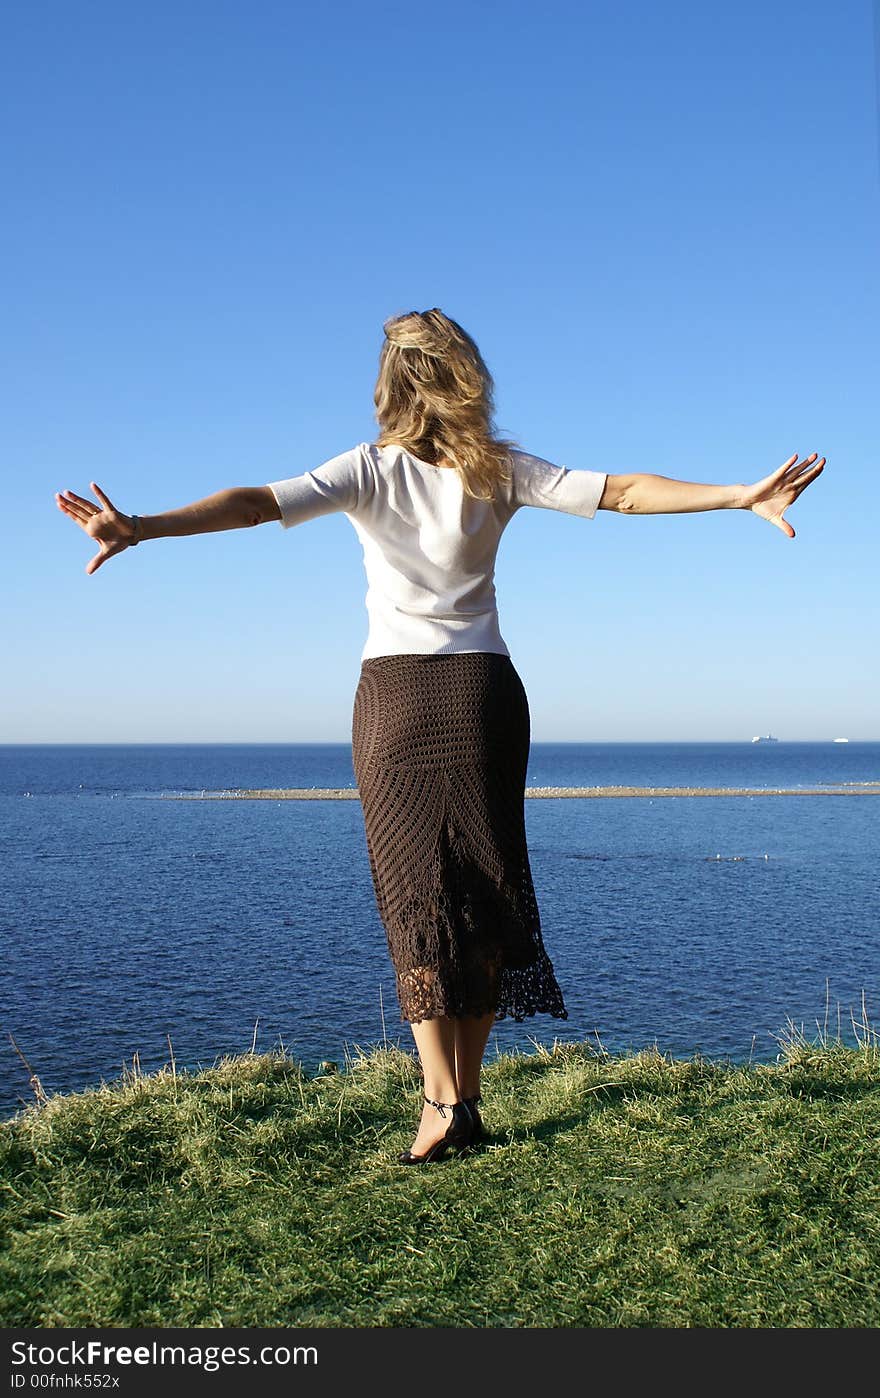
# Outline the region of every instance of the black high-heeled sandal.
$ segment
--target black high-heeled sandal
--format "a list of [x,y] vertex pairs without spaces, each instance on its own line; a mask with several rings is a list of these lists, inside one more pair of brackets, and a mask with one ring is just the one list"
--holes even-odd
[[452,1119],[445,1135],[424,1154],[416,1156],[409,1149],[399,1155],[399,1163],[406,1165],[416,1165],[440,1162],[449,1150],[460,1152],[466,1150],[471,1143],[473,1135],[473,1120],[467,1104],[462,1101],[454,1103],[441,1103],[425,1097],[425,1101],[432,1106],[445,1118],[447,1109],[452,1111]]
[[471,1115],[473,1126],[472,1138],[474,1144],[486,1140],[488,1135],[485,1128],[477,1105],[482,1102],[482,1098],[479,1094],[469,1098],[463,1099],[468,1107]]

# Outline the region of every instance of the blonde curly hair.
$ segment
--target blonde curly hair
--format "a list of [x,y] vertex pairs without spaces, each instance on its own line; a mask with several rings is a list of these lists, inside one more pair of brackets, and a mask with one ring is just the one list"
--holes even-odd
[[410,312],[387,319],[374,397],[380,434],[375,445],[400,445],[418,458],[435,465],[444,460],[459,471],[465,493],[475,499],[494,500],[498,483],[511,480],[510,450],[518,446],[515,440],[498,437],[494,430],[494,383],[475,342],[461,326],[436,307],[423,312]]

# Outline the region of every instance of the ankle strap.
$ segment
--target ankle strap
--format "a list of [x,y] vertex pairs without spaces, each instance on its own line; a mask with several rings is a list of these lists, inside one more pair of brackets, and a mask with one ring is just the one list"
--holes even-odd
[[446,1103],[434,1101],[435,1100],[424,1097],[425,1102],[437,1109],[441,1117],[445,1119],[446,1113],[445,1108],[454,1109],[454,1105],[460,1105],[460,1103]]

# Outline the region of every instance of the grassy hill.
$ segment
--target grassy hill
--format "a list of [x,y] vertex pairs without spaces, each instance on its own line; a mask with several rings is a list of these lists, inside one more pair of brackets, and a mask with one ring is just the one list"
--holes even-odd
[[485,1069],[484,1114],[493,1139],[477,1153],[430,1167],[401,1168],[395,1154],[412,1140],[419,1111],[420,1078],[414,1058],[397,1049],[362,1054],[336,1073],[311,1078],[283,1052],[227,1058],[198,1073],[130,1073],[93,1091],[50,1097],[0,1125],[0,1326],[363,1327],[877,1327],[880,1321],[880,1046],[872,1032],[857,1045],[792,1043],[777,1064],[740,1066],[647,1053],[614,1057],[586,1043],[500,1056]]

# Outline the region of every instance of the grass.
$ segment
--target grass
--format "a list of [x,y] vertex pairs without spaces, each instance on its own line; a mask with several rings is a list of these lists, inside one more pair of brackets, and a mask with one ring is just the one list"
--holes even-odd
[[189,1075],[171,1065],[150,1076],[135,1070],[93,1091],[49,1097],[0,1125],[0,1325],[7,1327],[876,1327],[880,1322],[880,1043],[868,1026],[853,1048],[826,1036],[812,1044],[793,1028],[776,1064],[735,1065],[648,1052],[614,1057],[589,1044],[566,1044],[491,1060],[485,1072],[484,1111],[493,1142],[475,1155],[409,1170],[394,1163],[397,1152],[410,1143],[419,1111],[420,1077],[412,1056],[393,1048],[358,1055],[337,1074],[310,1078],[284,1052],[243,1054]]

